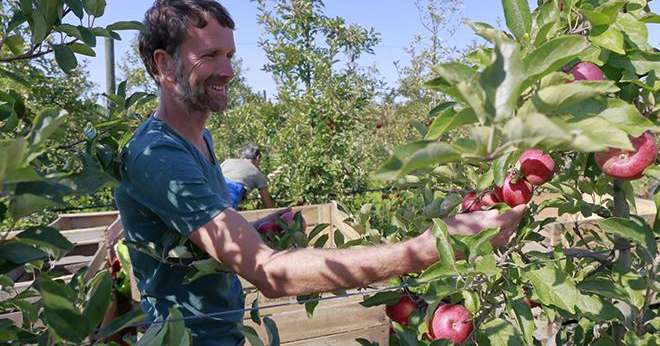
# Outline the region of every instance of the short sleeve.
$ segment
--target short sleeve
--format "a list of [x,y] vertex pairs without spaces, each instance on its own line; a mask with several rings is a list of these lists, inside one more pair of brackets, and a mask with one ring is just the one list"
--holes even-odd
[[164,223],[178,232],[186,236],[210,221],[225,209],[231,205],[225,196],[214,191],[203,169],[186,148],[174,143],[163,142],[149,145],[132,160],[126,167],[125,175],[130,185],[133,197],[147,208],[155,213]]
[[262,172],[257,169],[257,171],[255,175],[254,176],[254,185],[259,189],[261,189],[267,187],[267,182]]

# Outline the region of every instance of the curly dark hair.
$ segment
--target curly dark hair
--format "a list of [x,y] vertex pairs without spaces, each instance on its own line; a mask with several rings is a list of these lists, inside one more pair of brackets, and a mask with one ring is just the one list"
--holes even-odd
[[206,27],[208,18],[214,18],[221,25],[233,30],[235,26],[234,22],[226,9],[219,3],[213,0],[156,0],[144,15],[144,28],[139,35],[139,49],[140,55],[150,76],[159,84],[156,77],[159,73],[153,57],[154,51],[161,49],[173,56],[177,56],[179,47],[186,37],[188,24],[198,28]]

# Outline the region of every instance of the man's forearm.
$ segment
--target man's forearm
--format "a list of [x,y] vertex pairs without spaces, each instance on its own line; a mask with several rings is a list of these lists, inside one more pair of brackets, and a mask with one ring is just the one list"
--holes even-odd
[[318,292],[324,292],[344,288],[363,287],[371,283],[384,280],[402,274],[412,272],[418,272],[435,262],[438,258],[435,247],[424,243],[435,242],[433,238],[425,235],[404,242],[388,245],[355,249],[298,249],[275,252],[264,264],[264,271],[267,276],[269,292],[263,292],[268,295],[277,296],[287,296]]

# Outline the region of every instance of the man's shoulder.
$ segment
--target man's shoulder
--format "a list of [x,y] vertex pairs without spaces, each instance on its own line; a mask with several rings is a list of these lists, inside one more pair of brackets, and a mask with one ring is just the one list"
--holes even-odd
[[161,121],[149,118],[138,128],[124,150],[124,155],[134,159],[145,156],[156,156],[159,152],[175,150],[181,150],[188,151],[186,142],[170,129]]

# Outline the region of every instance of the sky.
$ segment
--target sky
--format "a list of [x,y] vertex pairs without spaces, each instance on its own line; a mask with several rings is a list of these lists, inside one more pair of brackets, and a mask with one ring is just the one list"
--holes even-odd
[[[325,15],[332,17],[343,17],[347,23],[355,23],[367,28],[372,27],[380,34],[381,41],[375,49],[373,55],[364,56],[360,61],[362,66],[375,66],[388,84],[392,86],[396,81],[398,75],[394,65],[395,60],[405,64],[410,60],[405,50],[416,34],[422,34],[426,32],[420,22],[419,15],[414,0],[325,0]],[[235,39],[237,49],[236,56],[243,61],[244,74],[249,85],[256,91],[265,91],[268,96],[274,95],[275,84],[270,75],[261,70],[267,59],[257,43],[263,31],[257,21],[256,3],[246,0],[222,0],[221,2],[229,11],[236,24]],[[500,0],[464,0],[458,18],[454,18],[453,22],[458,24],[456,33],[442,37],[443,43],[449,46],[464,47],[478,39],[471,30],[461,23],[461,18],[467,18],[472,21],[485,22],[494,26],[505,27],[503,12]],[[95,24],[104,26],[122,20],[142,20],[144,13],[154,0],[109,0],[104,14]],[[104,44],[100,40],[95,49],[96,57],[87,59],[87,69],[99,92],[105,90],[105,59]],[[137,35],[135,31],[120,31],[122,41],[115,41],[115,60],[117,64],[122,60],[129,48],[130,43]],[[648,25],[650,42],[653,46],[660,47],[660,24]],[[651,1],[651,7],[654,12],[660,12],[660,4]],[[528,0],[531,9],[536,7],[536,0]],[[117,81],[122,80],[121,73],[117,70]],[[436,0],[440,3],[444,0]]]

